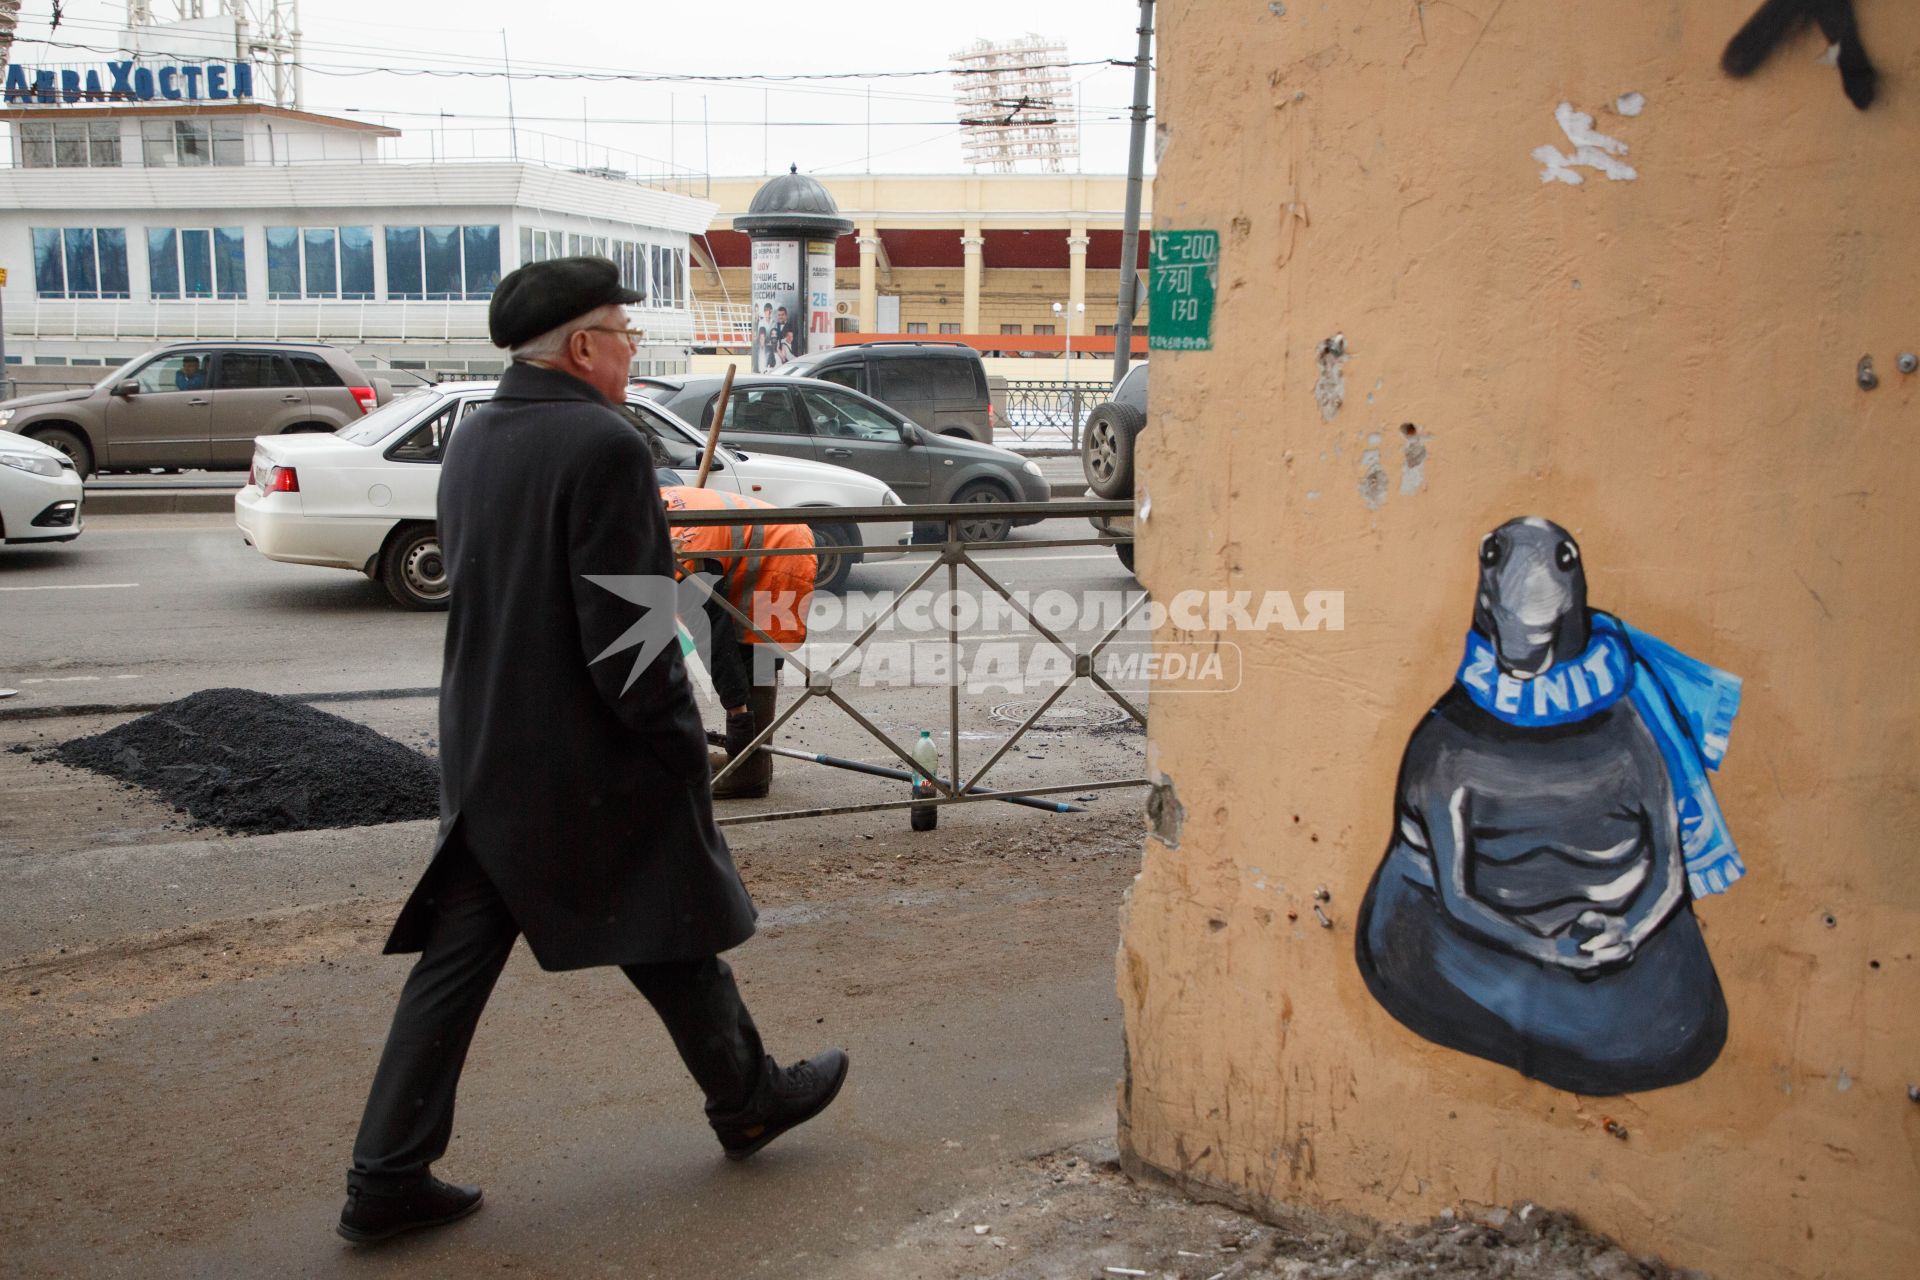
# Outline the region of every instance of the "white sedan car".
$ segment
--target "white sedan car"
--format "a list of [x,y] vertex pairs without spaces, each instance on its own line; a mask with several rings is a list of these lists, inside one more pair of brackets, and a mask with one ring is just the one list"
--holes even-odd
[[[248,484],[235,495],[236,520],[247,542],[273,560],[360,571],[382,582],[396,601],[411,609],[440,609],[448,602],[448,585],[437,537],[437,492],[443,447],[464,417],[493,396],[494,382],[463,382],[422,388],[401,396],[334,434],[258,436]],[[767,454],[745,454],[722,445],[716,454],[708,486],[756,497],[777,507],[871,507],[900,505],[900,500],[884,483],[843,467]],[[910,522],[837,521],[824,513],[812,526],[818,544],[884,546],[889,550],[822,558],[820,588],[839,591],[857,558],[882,559],[904,554],[911,537]],[[624,409],[651,441],[657,461],[693,477],[705,439],[669,412],[634,394]]]
[[36,440],[12,432],[0,431],[0,539],[7,543],[66,542],[78,537],[82,530],[83,483],[72,462],[60,452]]

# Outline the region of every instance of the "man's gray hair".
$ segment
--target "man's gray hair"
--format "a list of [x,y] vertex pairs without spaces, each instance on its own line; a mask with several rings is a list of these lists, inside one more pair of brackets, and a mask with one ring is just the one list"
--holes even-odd
[[508,354],[512,360],[549,360],[560,357],[573,333],[593,327],[624,328],[629,326],[624,305],[615,303],[597,308],[510,348]]

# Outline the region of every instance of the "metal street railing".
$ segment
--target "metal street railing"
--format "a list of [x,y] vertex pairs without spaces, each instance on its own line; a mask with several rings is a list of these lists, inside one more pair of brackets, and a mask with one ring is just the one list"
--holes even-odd
[[1018,446],[1051,446],[1078,451],[1085,422],[1092,409],[1109,398],[1111,388],[1100,382],[1028,380],[1007,380],[1003,406],[998,406],[998,435],[1012,435]]
[[[1099,534],[1004,543],[969,542],[960,537],[960,524],[980,518],[978,504],[945,504],[905,507],[835,508],[836,521],[910,521],[943,528],[944,540],[915,547],[930,554],[927,566],[842,650],[827,661],[809,664],[796,649],[781,645],[704,580],[693,579],[701,592],[729,614],[744,635],[750,633],[791,662],[803,680],[803,690],[714,780],[728,777],[753,751],[772,744],[774,736],[801,708],[818,701],[833,705],[912,771],[918,769],[908,745],[892,737],[849,700],[836,682],[885,623],[896,616],[905,601],[944,569],[948,592],[957,594],[962,569],[996,594],[1043,639],[1071,658],[1073,674],[1050,692],[1024,720],[968,777],[962,768],[960,631],[957,610],[947,610],[946,639],[949,647],[947,717],[949,775],[930,780],[937,794],[932,798],[832,806],[722,817],[721,826],[902,809],[918,804],[947,805],[1149,785],[1146,778],[1096,779],[1052,785],[999,781],[989,794],[975,790],[1067,690],[1083,680],[1101,691],[1144,728],[1147,714],[1100,673],[1095,661],[1148,600],[1143,591],[1097,641],[1081,649],[1047,626],[971,553],[990,548],[997,554],[1079,546],[1112,546],[1127,540]],[[674,526],[753,525],[806,523],[819,517],[818,508],[674,511]],[[995,515],[1060,518],[1131,517],[1128,501],[1089,501],[995,504]],[[823,556],[898,549],[864,545],[700,552],[701,560],[812,554]]]
[[[70,301],[36,299],[7,305],[7,335],[18,338],[156,340],[281,339],[359,343],[380,341],[475,342],[488,343],[487,301],[335,300],[92,300]],[[746,330],[744,304],[697,303],[681,309],[634,308],[631,315],[653,344],[686,345]]]

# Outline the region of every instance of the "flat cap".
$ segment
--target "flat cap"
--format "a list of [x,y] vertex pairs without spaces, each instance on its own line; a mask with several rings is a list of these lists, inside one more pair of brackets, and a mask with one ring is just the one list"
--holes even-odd
[[646,296],[621,285],[619,268],[612,260],[591,255],[550,259],[525,265],[507,274],[494,289],[488,313],[489,334],[494,346],[511,348],[602,306],[643,302]]

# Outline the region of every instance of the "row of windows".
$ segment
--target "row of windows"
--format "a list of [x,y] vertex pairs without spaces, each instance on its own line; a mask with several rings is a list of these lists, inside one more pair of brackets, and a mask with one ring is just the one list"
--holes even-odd
[[[387,298],[394,300],[483,300],[491,296],[502,272],[500,234],[497,225],[383,226]],[[374,227],[265,227],[268,296],[270,300],[375,300]],[[150,295],[158,300],[246,298],[245,228],[155,228],[146,228]],[[46,299],[124,299],[131,296],[125,228],[32,228],[36,293]],[[628,286],[647,295],[652,305],[686,305],[685,253],[668,247],[600,239],[581,251],[616,257]],[[561,233],[521,229],[522,262],[553,256]],[[567,236],[567,249],[593,238]]]
[[477,299],[490,297],[501,273],[500,239],[498,226],[386,227],[388,297],[399,299]]
[[645,296],[644,306],[681,307],[688,303],[685,251],[663,246],[547,229],[522,227],[520,231],[520,262],[527,263],[565,256],[597,256],[609,258],[620,267],[622,285]]
[[[123,165],[121,127],[118,120],[34,122],[17,124],[21,139],[21,163],[24,168],[64,168],[119,167]],[[142,160],[147,167],[238,166],[245,162],[244,132],[239,122],[176,119],[141,121]]]
[[[499,229],[494,226],[385,226],[388,297],[397,300],[480,300],[490,297],[500,277]],[[265,229],[269,299],[278,300],[323,299],[368,300],[376,298],[372,227],[269,227]],[[150,294],[158,300],[246,297],[246,258],[244,228],[146,229]],[[125,228],[32,228],[36,294],[46,299],[124,299],[131,296]]]
[[157,299],[209,298],[243,299],[246,291],[244,234],[242,228],[185,229],[147,228],[150,295]]

